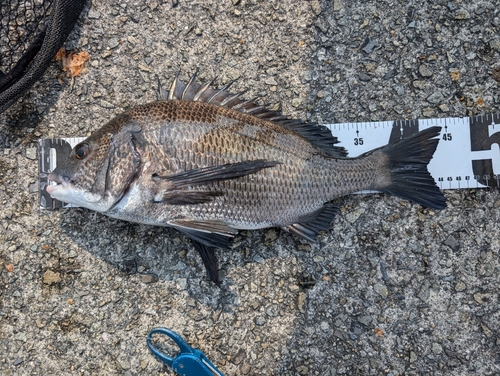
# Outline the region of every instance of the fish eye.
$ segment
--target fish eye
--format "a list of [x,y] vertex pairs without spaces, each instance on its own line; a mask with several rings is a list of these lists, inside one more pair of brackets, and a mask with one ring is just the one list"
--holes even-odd
[[88,155],[89,151],[89,145],[87,144],[80,144],[75,147],[75,157],[78,159],[82,159],[86,157]]

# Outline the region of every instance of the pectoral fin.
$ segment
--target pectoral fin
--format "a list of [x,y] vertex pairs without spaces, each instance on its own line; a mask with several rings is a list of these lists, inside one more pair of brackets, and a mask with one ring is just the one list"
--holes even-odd
[[281,162],[262,160],[250,160],[241,162],[224,164],[224,165],[205,167],[190,170],[185,172],[164,176],[154,176],[157,178],[166,180],[170,182],[175,190],[200,185],[205,185],[217,181],[237,178],[255,173],[265,168],[273,167]]
[[180,205],[199,204],[208,202],[213,200],[213,198],[221,195],[221,192],[213,191],[199,191],[178,190],[174,191],[170,191],[164,192],[154,199],[154,203],[165,203],[171,205]]

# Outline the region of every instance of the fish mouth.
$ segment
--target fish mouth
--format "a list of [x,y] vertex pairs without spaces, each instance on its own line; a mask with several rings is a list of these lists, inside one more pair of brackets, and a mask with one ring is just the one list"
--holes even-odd
[[46,185],[45,188],[46,192],[53,198],[65,203],[72,204],[84,207],[90,208],[97,211],[105,211],[98,205],[94,205],[102,199],[102,196],[84,190],[74,186],[74,181],[68,176],[59,174],[56,172],[52,172],[47,177],[51,184]]
[[67,184],[67,180],[58,174],[50,173],[48,176],[48,180],[52,181],[56,183],[56,185],[47,185],[46,187],[46,191],[51,195],[61,189],[63,189],[65,184]]

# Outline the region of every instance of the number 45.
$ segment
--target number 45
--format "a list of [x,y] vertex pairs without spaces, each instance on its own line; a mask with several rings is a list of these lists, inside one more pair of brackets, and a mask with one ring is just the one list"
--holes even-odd
[[444,142],[445,141],[451,141],[452,139],[452,134],[450,133],[444,133],[442,138]]

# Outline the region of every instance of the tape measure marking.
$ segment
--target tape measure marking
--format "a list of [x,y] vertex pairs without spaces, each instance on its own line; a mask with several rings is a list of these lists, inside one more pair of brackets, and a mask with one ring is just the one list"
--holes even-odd
[[79,137],[75,138],[62,138],[40,139],[38,142],[39,164],[39,185],[40,207],[46,209],[53,209],[71,207],[76,207],[71,204],[64,203],[51,197],[46,191],[46,186],[53,183],[48,180],[48,174],[54,170],[56,166],[64,161],[70,154],[71,149],[86,138],[83,137]]
[[429,171],[441,189],[455,189],[500,187],[500,114],[490,114],[466,118],[453,118],[406,120],[375,122],[330,124],[326,125],[340,141],[339,146],[344,146],[349,152],[349,157],[354,157],[376,148],[409,136],[421,130],[434,126],[442,126],[440,141],[432,160],[429,164]]

